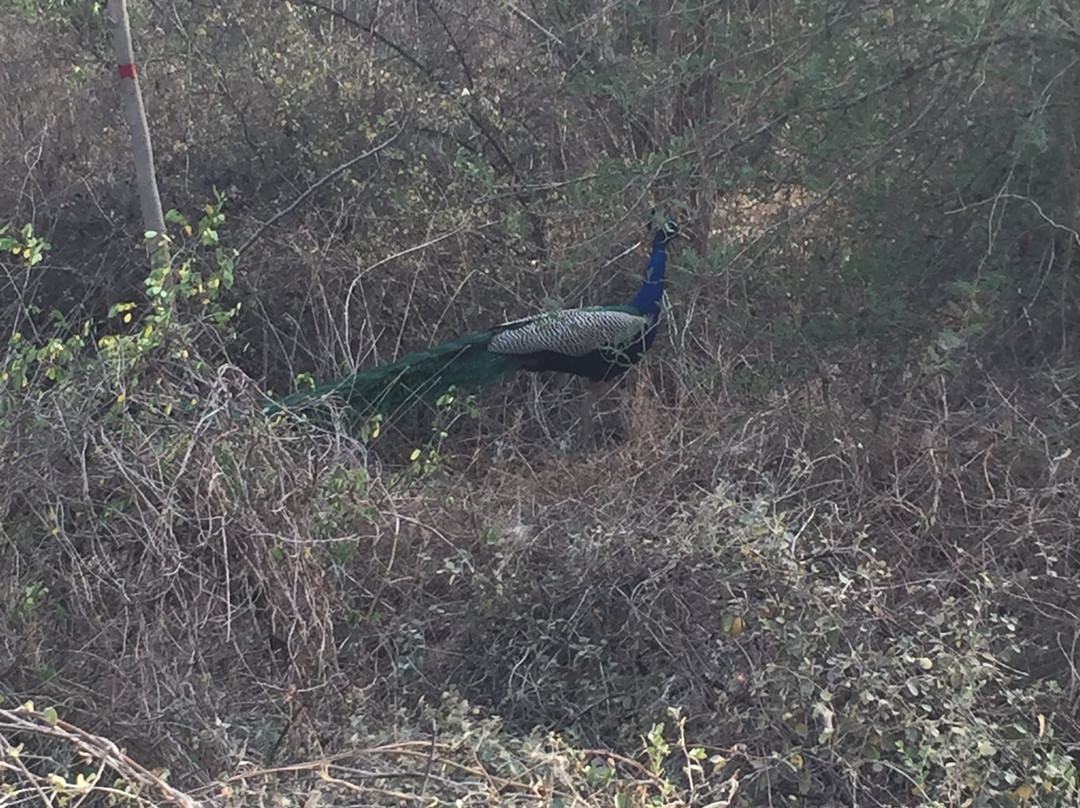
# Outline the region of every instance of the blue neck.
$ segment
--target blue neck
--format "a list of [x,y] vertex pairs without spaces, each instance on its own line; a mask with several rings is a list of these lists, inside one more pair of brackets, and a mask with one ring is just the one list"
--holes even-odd
[[659,319],[661,301],[663,296],[666,267],[666,245],[667,235],[662,230],[658,230],[654,236],[653,246],[644,281],[639,291],[630,304],[641,313],[650,317],[654,323]]

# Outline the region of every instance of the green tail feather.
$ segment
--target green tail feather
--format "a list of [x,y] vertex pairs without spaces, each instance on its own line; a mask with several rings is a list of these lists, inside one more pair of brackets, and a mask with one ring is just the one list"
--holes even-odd
[[519,369],[522,365],[522,357],[492,353],[487,348],[493,332],[486,331],[466,335],[450,342],[406,355],[391,363],[365,370],[336,381],[290,395],[265,407],[266,414],[273,414],[330,398],[341,399],[362,415],[394,414],[421,400],[435,400],[452,387],[472,391],[478,390]]

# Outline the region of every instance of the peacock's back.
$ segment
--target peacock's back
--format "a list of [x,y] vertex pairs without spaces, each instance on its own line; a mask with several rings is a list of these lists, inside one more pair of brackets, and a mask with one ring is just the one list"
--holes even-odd
[[603,346],[618,346],[630,342],[649,325],[649,319],[627,307],[591,307],[566,310],[557,310],[505,324],[492,337],[487,349],[495,353],[521,355],[547,351],[555,352],[571,357],[581,357]]

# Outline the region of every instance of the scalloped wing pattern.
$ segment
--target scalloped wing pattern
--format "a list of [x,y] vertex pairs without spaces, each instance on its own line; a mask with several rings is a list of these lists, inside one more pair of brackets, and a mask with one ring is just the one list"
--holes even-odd
[[[581,357],[604,346],[617,346],[630,341],[648,327],[650,321],[648,317],[622,311],[601,309],[571,309],[550,312],[524,320],[507,324],[510,328],[494,335],[488,346],[489,351],[500,354],[522,355],[545,351],[553,352],[573,357]],[[525,323],[513,328],[517,322]]]

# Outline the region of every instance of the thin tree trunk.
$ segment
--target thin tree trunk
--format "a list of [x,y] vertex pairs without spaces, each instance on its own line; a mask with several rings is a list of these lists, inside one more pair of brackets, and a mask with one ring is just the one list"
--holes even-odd
[[[653,0],[654,26],[654,49],[659,61],[670,63],[675,57],[674,28],[672,20],[673,0]],[[652,145],[654,149],[667,149],[673,131],[677,86],[671,86],[668,91],[661,92],[652,116],[653,137],[654,141]]]
[[107,15],[112,31],[113,46],[121,82],[125,117],[132,139],[137,184],[144,230],[147,234],[146,247],[153,271],[162,270],[162,284],[168,283],[169,252],[165,221],[157,185],[150,136],[135,66],[126,0],[108,0]]

